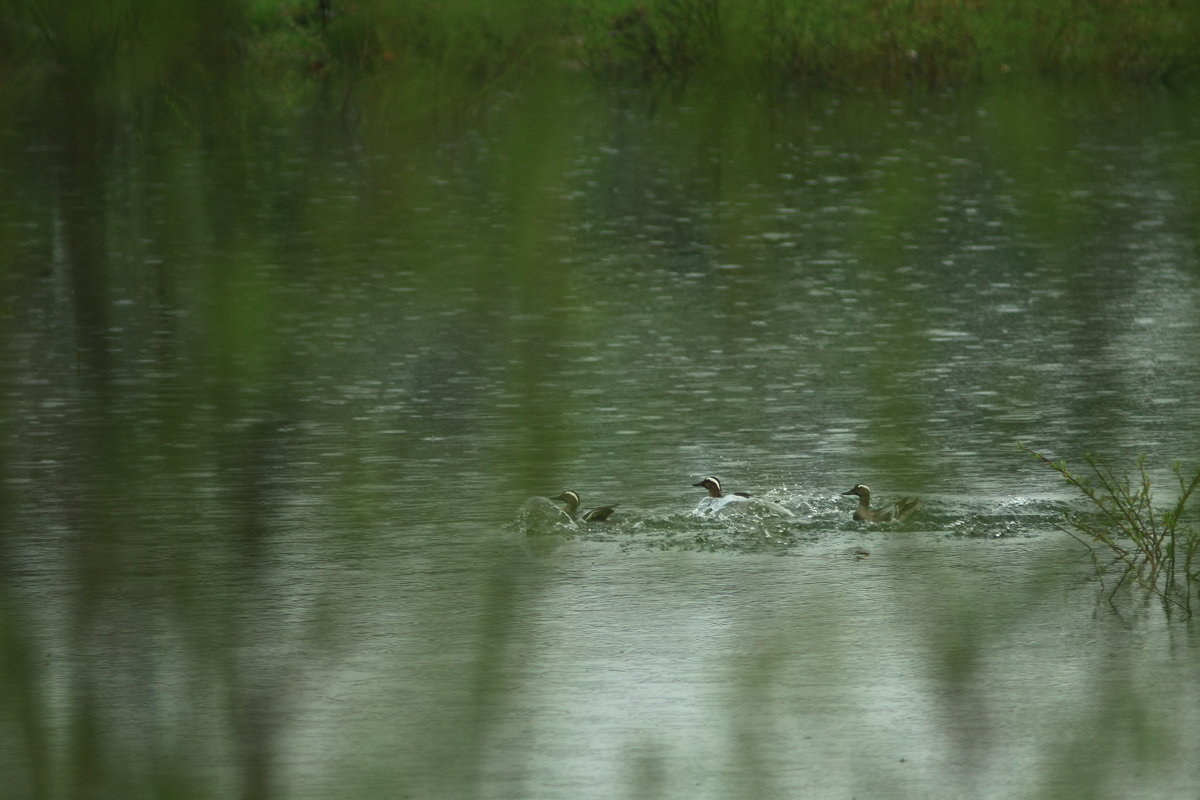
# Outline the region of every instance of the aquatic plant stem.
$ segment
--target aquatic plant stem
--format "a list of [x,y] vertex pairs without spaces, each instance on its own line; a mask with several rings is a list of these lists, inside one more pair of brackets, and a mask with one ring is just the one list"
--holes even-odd
[[[1018,443],[1019,449],[1050,466],[1084,495],[1099,512],[1098,516],[1071,515],[1067,520],[1072,529],[1059,527],[1089,548],[1100,579],[1109,569],[1102,565],[1096,551],[1097,542],[1114,555],[1113,563],[1123,563],[1124,570],[1108,597],[1111,602],[1121,587],[1131,578],[1144,589],[1159,598],[1168,612],[1175,608],[1191,616],[1194,596],[1200,583],[1200,570],[1192,568],[1200,548],[1200,529],[1181,524],[1189,501],[1200,486],[1200,468],[1188,478],[1178,462],[1171,468],[1180,486],[1174,504],[1160,513],[1155,510],[1152,486],[1144,455],[1137,459],[1138,479],[1136,483],[1127,476],[1120,476],[1091,453],[1083,457],[1097,485],[1071,472],[1064,462],[1056,462]],[[1180,569],[1179,554],[1182,547],[1183,563]]]

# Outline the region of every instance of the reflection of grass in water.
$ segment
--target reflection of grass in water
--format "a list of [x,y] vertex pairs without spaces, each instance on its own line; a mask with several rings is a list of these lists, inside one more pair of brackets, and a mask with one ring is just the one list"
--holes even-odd
[[[160,366],[165,393],[180,397],[180,407],[167,420],[161,450],[167,462],[148,459],[159,454],[154,437],[130,415],[130,426],[111,438],[123,446],[121,459],[105,447],[107,462],[96,465],[95,472],[123,478],[102,483],[120,509],[139,509],[146,516],[116,520],[75,503],[74,531],[93,558],[78,557],[79,583],[86,572],[95,572],[74,606],[80,647],[71,638],[52,648],[57,674],[77,683],[78,715],[63,721],[39,693],[39,669],[45,651],[34,643],[35,622],[18,627],[16,614],[6,614],[4,627],[4,719],[21,720],[24,728],[8,741],[24,741],[32,781],[47,781],[47,776],[66,763],[89,779],[140,786],[120,796],[181,796],[167,789],[186,784],[191,797],[205,797],[202,757],[208,749],[236,748],[249,796],[282,795],[271,791],[271,755],[287,730],[279,709],[288,709],[299,673],[320,672],[326,653],[352,640],[345,632],[368,618],[358,606],[359,587],[346,578],[314,584],[313,591],[327,591],[337,602],[316,602],[311,631],[287,631],[271,622],[285,611],[296,614],[296,600],[271,579],[270,561],[307,550],[288,545],[292,531],[274,528],[271,510],[281,496],[312,494],[322,501],[344,507],[357,523],[325,531],[343,540],[339,551],[356,558],[370,551],[371,521],[385,512],[382,503],[363,502],[362,484],[402,486],[416,472],[393,466],[372,474],[372,460],[359,458],[386,435],[368,425],[348,425],[354,414],[331,411],[328,417],[306,406],[303,414],[340,429],[337,452],[330,454],[324,441],[318,459],[308,447],[287,447],[295,435],[260,429],[256,434],[237,426],[216,445],[187,438],[192,426],[228,431],[233,420],[273,410],[259,407],[253,398],[270,397],[268,376],[294,368],[303,379],[300,363],[286,363],[288,351],[275,340],[279,332],[271,323],[276,287],[303,269],[294,251],[270,246],[279,233],[276,219],[233,191],[223,192],[219,178],[210,192],[166,175],[155,177],[176,187],[187,209],[211,206],[227,209],[239,224],[227,226],[260,243],[222,260],[225,269],[196,269],[194,282],[163,273],[167,296],[201,293],[211,277],[214,313],[194,312],[214,342],[184,323],[163,338]],[[414,646],[413,641],[383,634],[370,644],[395,649],[395,663],[416,662],[459,638],[462,642],[438,673],[413,671],[421,679],[395,688],[395,729],[408,732],[391,735],[409,747],[447,766],[447,785],[462,792],[447,792],[445,797],[485,794],[488,776],[478,768],[486,759],[489,734],[506,711],[504,705],[529,686],[506,678],[539,648],[550,649],[554,636],[527,632],[529,615],[546,607],[538,593],[539,572],[522,572],[526,564],[488,557],[466,559],[456,571],[442,548],[430,556],[432,583],[470,582],[461,594],[473,594],[487,615],[469,616],[464,626],[457,605],[452,609],[414,603],[412,608],[388,608],[387,615],[410,615],[423,621],[424,637]],[[573,133],[546,123],[558,117],[533,113],[513,125],[513,139],[497,137],[495,162],[512,162],[509,172],[491,178],[509,191],[518,208],[517,243],[521,257],[510,259],[521,266],[504,279],[519,287],[496,305],[539,310],[539,314],[495,314],[507,335],[495,339],[513,342],[505,349],[454,347],[453,341],[474,342],[467,330],[447,332],[439,351],[443,358],[427,370],[421,380],[450,382],[441,376],[479,363],[507,363],[507,357],[523,366],[508,373],[507,388],[519,400],[510,409],[477,409],[458,393],[461,410],[451,424],[457,427],[462,420],[499,416],[503,430],[519,432],[497,448],[496,462],[513,466],[508,489],[544,484],[546,475],[561,472],[561,463],[576,445],[560,420],[571,402],[540,388],[554,368],[544,359],[545,342],[556,338],[555,326],[600,326],[599,315],[540,311],[544,307],[560,307],[570,272],[559,267],[567,228],[554,229],[546,218],[559,202],[553,176],[561,173],[571,151],[561,139]],[[760,622],[746,627],[758,642],[777,643],[776,651],[761,659],[756,651],[739,664],[749,699],[757,698],[761,719],[786,722],[792,712],[779,708],[776,697],[803,666],[787,660],[793,654],[820,649],[823,669],[836,669],[837,648],[829,641],[805,642],[780,631],[780,618],[821,613],[821,609],[782,603]],[[138,565],[124,558],[128,553],[160,553],[151,545],[171,537],[165,559],[170,562],[153,585],[177,594],[171,621],[172,637],[182,640],[178,659],[193,677],[186,698],[180,699],[145,678],[171,671],[171,656],[156,650],[156,641],[139,619],[153,603],[128,597],[130,586],[142,585]],[[779,524],[780,535],[755,537],[764,528],[714,522],[682,527],[681,535],[672,522],[658,533],[664,549],[752,551],[792,547],[797,525]],[[324,161],[314,158],[305,171],[306,180],[280,185],[279,194],[324,200],[321,237],[338,230],[372,241],[379,231],[359,222],[363,215],[356,195],[337,192],[339,172],[323,182]],[[971,686],[970,669],[981,650],[998,636],[965,610],[958,616],[951,607],[936,619],[945,633],[944,674],[962,676],[958,685]],[[475,710],[468,723],[449,731],[450,725],[405,717],[410,691],[433,691]],[[747,736],[737,736],[735,756],[758,771],[775,740],[754,724],[759,721],[733,702],[727,710],[731,727]],[[138,702],[124,706],[122,697],[112,698],[108,687],[88,678],[89,666],[112,668],[111,650],[103,646],[113,628],[127,631],[122,665]],[[669,751],[665,745],[661,759],[648,749],[640,752],[630,795],[664,797]],[[112,743],[110,725],[137,729],[139,725],[155,729],[158,751],[148,746],[143,759],[127,755]],[[233,176],[273,182],[286,172],[272,159],[258,163],[254,152],[217,152],[241,168]],[[906,606],[919,616],[918,593],[937,583],[915,567],[911,574],[899,576],[915,595]],[[222,452],[220,475],[210,502],[195,497],[214,467],[199,453]],[[579,531],[579,535],[641,544],[644,532],[615,528]],[[308,310],[312,323],[331,325],[356,310],[352,299],[325,311]],[[393,187],[409,201],[396,204],[390,216],[402,226],[407,205],[420,206],[427,198],[415,187]],[[415,442],[387,451],[400,464],[420,465],[426,448]],[[219,718],[202,727],[178,711],[190,699]],[[485,274],[498,269],[492,258],[453,277],[485,286]],[[73,737],[74,755],[51,754],[44,742],[63,738],[63,728]],[[203,394],[203,373],[216,372],[228,399]],[[280,464],[310,463],[308,469],[293,466],[298,478],[284,479],[289,473],[265,457],[278,451]],[[280,398],[262,402],[289,417],[301,411]],[[851,529],[846,508],[827,511],[841,531]],[[256,262],[288,261],[291,269],[254,272]],[[329,286],[341,286],[349,279],[371,281],[331,269]],[[778,796],[770,776],[759,781],[757,796]],[[210,520],[201,526],[186,517],[228,513],[224,522]],[[171,514],[156,506],[163,498],[194,498],[191,504],[174,500]],[[345,792],[354,793],[364,774],[347,773]],[[332,692],[343,710],[355,704],[342,701],[340,681],[329,681]],[[497,234],[488,254],[511,246],[506,234]],[[625,467],[630,459],[613,450],[609,464]],[[371,689],[370,700],[386,699],[388,685]],[[191,409],[191,398],[201,397],[210,414]],[[314,374],[335,363],[327,359],[313,359]],[[394,741],[376,728],[374,747]],[[95,646],[93,658],[63,656]],[[110,405],[128,408],[129,396],[111,398]],[[696,585],[695,575],[680,574],[680,586]],[[92,428],[86,424],[66,427],[68,436]],[[798,527],[805,537],[822,533],[823,528]],[[460,215],[469,222],[484,216],[469,209]],[[282,659],[268,645],[295,650]],[[388,429],[396,423],[380,414],[378,427]],[[117,537],[126,547],[104,546],[109,537]],[[227,229],[219,218],[214,228],[224,240]],[[104,196],[104,186],[89,187],[91,196]],[[174,215],[188,220],[202,215],[190,211]],[[360,365],[349,363],[346,373],[357,376]],[[199,365],[182,370],[176,360]],[[82,490],[100,480],[80,480]],[[24,796],[49,796],[36,788]],[[374,346],[368,367],[377,368]],[[130,473],[129,465],[153,465]],[[693,536],[676,546],[674,536]],[[325,480],[328,474],[343,476],[338,482]],[[435,295],[426,301],[434,305],[444,302]],[[347,363],[347,355],[339,352],[336,362]],[[64,573],[64,584],[72,584],[72,573]],[[73,218],[68,214],[63,225],[70,230]],[[380,759],[374,770],[393,762]],[[631,614],[628,625],[643,623]],[[210,350],[224,355],[208,359]],[[151,691],[162,693],[156,704]]]
[[1115,568],[1119,576],[1109,595],[1110,599],[1129,579],[1160,600],[1167,611],[1179,610],[1190,617],[1193,607],[1193,597],[1200,582],[1200,568],[1195,563],[1200,549],[1200,529],[1181,523],[1188,503],[1200,484],[1200,468],[1189,478],[1177,462],[1171,469],[1180,487],[1174,503],[1163,510],[1156,509],[1144,455],[1137,462],[1135,479],[1116,473],[1092,454],[1084,456],[1092,477],[1072,473],[1064,462],[1055,462],[1022,445],[1022,450],[1049,465],[1089,500],[1094,514],[1070,516],[1067,532],[1091,549],[1098,575],[1102,578]]

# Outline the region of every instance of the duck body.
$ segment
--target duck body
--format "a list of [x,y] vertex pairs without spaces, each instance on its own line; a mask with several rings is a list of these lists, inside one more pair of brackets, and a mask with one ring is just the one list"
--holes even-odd
[[565,503],[565,512],[572,520],[586,522],[601,522],[606,521],[610,518],[618,504],[597,507],[578,511],[581,501],[578,493],[568,490],[550,500],[559,501]]
[[710,476],[697,483],[693,484],[694,487],[707,489],[708,496],[702,500],[698,510],[702,513],[715,514],[734,504],[748,511],[752,509],[782,516],[790,517],[795,515],[791,511],[776,503],[742,492],[724,493],[720,481],[715,477]]
[[864,484],[857,484],[852,489],[842,493],[842,495],[858,496],[859,500],[858,505],[853,514],[853,519],[857,521],[876,522],[885,522],[900,521],[912,514],[921,504],[920,499],[908,497],[902,498],[886,506],[876,509],[870,508],[871,492],[869,487]]

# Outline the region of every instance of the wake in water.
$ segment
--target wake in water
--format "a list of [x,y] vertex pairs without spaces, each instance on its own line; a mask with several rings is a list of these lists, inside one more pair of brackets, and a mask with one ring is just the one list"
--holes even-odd
[[1038,537],[1056,529],[1071,510],[1067,504],[1049,499],[1015,498],[998,503],[964,503],[962,498],[925,497],[920,509],[902,522],[860,522],[851,518],[852,509],[839,494],[750,497],[705,497],[695,504],[682,503],[675,509],[648,513],[631,506],[621,505],[620,512],[603,522],[585,522],[571,517],[546,497],[531,497],[521,506],[510,529],[525,541],[550,541],[615,542],[625,547],[703,551],[786,552],[800,545],[832,537],[852,542],[866,537],[914,535],[985,539]]

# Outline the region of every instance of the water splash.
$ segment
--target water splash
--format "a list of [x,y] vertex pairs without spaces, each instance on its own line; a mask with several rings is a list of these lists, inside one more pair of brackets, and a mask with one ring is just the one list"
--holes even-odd
[[512,525],[514,532],[527,537],[573,535],[579,526],[562,508],[546,497],[535,496],[528,499],[520,508]]
[[809,494],[779,495],[778,501],[756,498],[725,502],[712,498],[667,511],[647,512],[626,505],[609,521],[591,524],[574,521],[559,507],[545,497],[532,497],[521,506],[511,527],[525,541],[543,540],[615,543],[624,548],[717,552],[776,552],[787,555],[817,542],[831,539],[854,542],[863,537],[889,536],[931,536],[978,539],[1037,538],[1057,529],[1071,508],[1057,500],[1018,497],[998,502],[964,503],[961,498],[926,498],[920,510],[903,522],[867,523],[852,520],[852,509],[841,497]]

